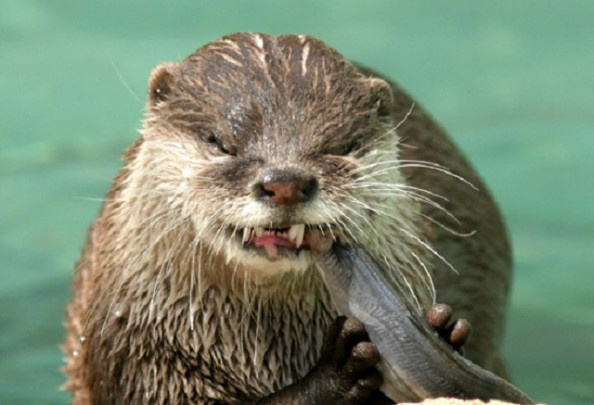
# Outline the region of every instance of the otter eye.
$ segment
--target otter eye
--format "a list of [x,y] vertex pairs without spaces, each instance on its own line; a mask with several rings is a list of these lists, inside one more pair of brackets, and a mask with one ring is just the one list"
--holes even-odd
[[236,156],[237,152],[237,151],[235,147],[230,145],[228,146],[221,142],[217,142],[218,149],[222,152],[228,155],[232,156]]
[[361,142],[360,138],[354,138],[349,144],[345,145],[344,151],[342,155],[347,155],[358,150],[361,146]]
[[362,150],[370,137],[362,134],[361,135],[355,136],[347,142],[343,144],[337,148],[336,155],[345,156],[351,154],[359,154]]
[[361,146],[361,142],[359,138],[355,138],[347,142],[343,142],[331,145],[329,145],[325,148],[327,153],[336,156],[345,156],[353,153],[358,151]]
[[235,147],[234,146],[225,144],[223,141],[217,138],[213,135],[209,135],[211,136],[206,137],[206,140],[212,148],[217,150],[225,154],[232,156],[236,156],[237,151]]

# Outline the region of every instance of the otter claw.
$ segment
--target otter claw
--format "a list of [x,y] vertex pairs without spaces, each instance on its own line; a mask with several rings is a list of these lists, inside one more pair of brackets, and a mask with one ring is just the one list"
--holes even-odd
[[444,329],[450,320],[452,316],[453,311],[449,305],[445,304],[438,303],[431,306],[426,312],[425,316],[427,321],[432,328],[438,331]]
[[462,353],[462,347],[467,341],[471,333],[471,325],[469,321],[463,318],[458,319],[451,323],[453,312],[450,306],[446,304],[435,304],[426,312],[425,316],[428,323],[439,335],[443,340],[455,350]]

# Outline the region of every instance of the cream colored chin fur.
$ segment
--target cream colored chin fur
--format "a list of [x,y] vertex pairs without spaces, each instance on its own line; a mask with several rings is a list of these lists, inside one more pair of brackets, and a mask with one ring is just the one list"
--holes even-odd
[[241,263],[245,270],[256,276],[265,278],[290,271],[300,272],[304,272],[312,265],[312,261],[309,252],[302,250],[296,255],[291,257],[283,256],[279,256],[272,258],[244,250],[235,243],[230,243],[225,253],[227,262],[232,263],[234,262]]

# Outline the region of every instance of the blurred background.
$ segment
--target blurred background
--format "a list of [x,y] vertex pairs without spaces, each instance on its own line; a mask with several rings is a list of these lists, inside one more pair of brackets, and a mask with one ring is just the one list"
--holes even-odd
[[259,31],[273,34],[306,33],[322,39],[349,57],[392,77],[417,98],[451,134],[481,172],[497,198],[510,226],[515,253],[516,273],[504,351],[517,384],[536,400],[556,404],[594,404],[594,214],[594,2],[584,1],[406,1],[194,1],[106,0],[99,2],[2,0],[0,11],[0,123],[0,404],[68,403],[70,397],[57,389],[65,378],[61,373],[64,308],[70,296],[70,279],[90,222],[94,218],[126,147],[135,140],[143,111],[147,78],[152,68],[161,61],[181,59],[198,47],[225,34],[240,31]]

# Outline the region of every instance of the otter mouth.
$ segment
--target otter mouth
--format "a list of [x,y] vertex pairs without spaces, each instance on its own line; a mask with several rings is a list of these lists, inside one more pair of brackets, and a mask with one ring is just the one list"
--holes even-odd
[[237,231],[238,235],[241,239],[242,247],[247,250],[252,250],[260,254],[265,254],[270,258],[274,258],[278,256],[286,256],[297,255],[302,251],[310,250],[310,244],[307,236],[314,231],[332,231],[329,226],[301,224],[294,224],[294,225],[278,227],[250,227]]

